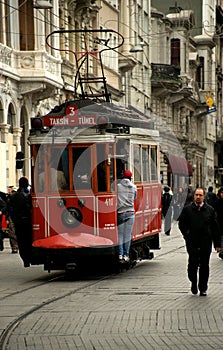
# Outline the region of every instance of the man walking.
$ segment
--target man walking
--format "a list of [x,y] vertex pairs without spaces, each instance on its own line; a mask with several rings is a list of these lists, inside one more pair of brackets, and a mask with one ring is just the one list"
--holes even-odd
[[29,267],[31,260],[32,238],[31,208],[32,206],[31,197],[27,190],[28,184],[28,179],[24,177],[19,179],[19,189],[15,193],[10,196],[8,203],[8,211],[11,218],[15,226],[15,233],[17,238],[19,250],[20,257],[23,259],[24,267]]
[[[188,254],[188,277],[191,282],[191,290],[193,294],[197,294],[199,288],[200,296],[206,296],[207,294],[209,274],[209,262],[212,249],[212,241],[216,251],[220,253],[220,234],[215,209],[203,201],[205,196],[203,188],[197,188],[194,193],[194,201],[190,204],[184,207],[184,208],[179,219],[179,228],[185,240]],[[198,272],[199,270],[199,279],[197,282]]]

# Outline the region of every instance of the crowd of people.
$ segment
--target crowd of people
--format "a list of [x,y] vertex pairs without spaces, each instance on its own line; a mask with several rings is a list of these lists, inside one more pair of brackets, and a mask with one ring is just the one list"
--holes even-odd
[[28,178],[24,176],[19,179],[19,188],[17,189],[13,186],[9,186],[7,194],[0,192],[0,251],[4,251],[4,238],[9,238],[12,253],[19,253],[23,261],[25,267],[29,267],[31,259],[31,244],[32,246],[31,237],[32,237],[31,230],[32,230],[31,223],[31,204],[30,187],[29,183]]

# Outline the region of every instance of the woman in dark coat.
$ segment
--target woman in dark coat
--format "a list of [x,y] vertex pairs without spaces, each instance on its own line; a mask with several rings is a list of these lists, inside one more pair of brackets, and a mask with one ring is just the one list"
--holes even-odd
[[166,185],[164,188],[164,192],[162,196],[162,214],[164,218],[164,230],[165,234],[169,236],[170,234],[171,228],[172,210],[171,202],[173,197],[171,193],[170,195],[170,187]]
[[221,236],[221,247],[222,249],[220,253],[219,252],[219,256],[222,260],[223,258],[223,187],[221,187],[218,191],[217,197],[217,201],[215,202],[213,206],[217,214],[217,218],[220,230]]

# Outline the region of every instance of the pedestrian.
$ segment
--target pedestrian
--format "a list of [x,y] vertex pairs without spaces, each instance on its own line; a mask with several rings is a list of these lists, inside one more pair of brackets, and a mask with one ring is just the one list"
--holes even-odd
[[[11,249],[11,253],[14,254],[18,253],[18,244],[15,232],[15,227],[11,217],[10,216],[8,212],[7,215],[7,224],[8,222],[7,228],[7,232],[6,234],[9,239]],[[6,196],[6,202],[8,202],[10,200],[10,196],[14,193],[15,193],[17,189],[13,186],[8,186],[8,192]]]
[[216,212],[217,216],[217,218],[220,230],[221,238],[221,251],[219,252],[219,256],[222,260],[223,258],[223,187],[220,187],[218,190],[217,199],[215,203],[214,204],[214,208]]
[[164,188],[164,192],[162,196],[162,213],[164,220],[164,233],[169,236],[171,231],[172,210],[171,202],[174,195],[170,194],[170,187],[167,185],[165,185]]
[[7,209],[10,216],[15,226],[15,232],[17,239],[19,250],[20,257],[22,258],[25,267],[29,267],[31,260],[32,238],[31,212],[31,197],[27,190],[29,184],[27,178],[23,177],[19,179],[19,187],[16,193],[11,195],[7,204]]
[[186,198],[185,194],[182,187],[178,187],[177,191],[175,192],[172,201],[173,199],[173,218],[174,220],[178,220],[179,217],[185,202]]
[[131,182],[132,176],[132,172],[129,170],[125,170],[123,173],[122,178],[119,182],[117,186],[118,190],[117,217],[118,225],[118,242],[119,256],[119,260],[129,261],[129,253],[131,242],[132,234],[132,230],[135,218],[134,203],[137,193],[137,189],[135,185]]
[[205,197],[206,202],[210,205],[213,206],[214,206],[214,205],[217,200],[217,196],[213,191],[213,186],[209,186],[208,189],[208,191]]
[[193,202],[194,198],[193,188],[192,184],[189,184],[187,189],[186,196],[185,206]]
[[[220,252],[220,233],[216,213],[213,207],[207,204],[204,200],[205,194],[204,189],[199,187],[195,189],[194,196],[194,201],[190,204],[184,207],[179,220],[179,228],[185,240],[188,254],[188,277],[191,282],[191,291],[193,294],[197,294],[199,288],[200,296],[206,296],[207,294],[209,274],[209,262],[213,244],[217,252]],[[199,273],[199,280],[198,277],[198,271]]]
[[2,223],[3,219],[5,216],[5,210],[6,204],[5,202],[1,197],[0,195],[0,251],[3,251],[4,249],[4,234],[2,228]]

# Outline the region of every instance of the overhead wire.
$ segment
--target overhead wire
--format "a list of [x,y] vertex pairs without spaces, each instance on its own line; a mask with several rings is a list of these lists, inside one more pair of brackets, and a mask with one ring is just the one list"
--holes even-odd
[[[21,10],[21,7],[26,4],[28,0],[24,0],[18,7],[15,7],[10,4],[4,1],[0,1],[0,4],[3,4],[8,6],[8,7],[13,10],[4,17],[11,15],[9,14],[11,14],[16,11],[22,12],[25,14],[26,12]],[[143,38],[154,38],[158,36],[159,36],[159,38],[165,37],[168,32],[167,31],[161,32],[158,33],[154,32],[147,33],[141,28],[142,32],[146,33],[145,34],[141,34],[142,39]],[[41,14],[44,18],[42,19],[34,15],[33,14],[33,18],[45,24],[52,25],[51,21],[47,19],[47,16],[42,11]],[[54,11],[49,10],[50,14],[60,20],[60,16],[59,16],[53,12]],[[108,20],[104,22],[105,27],[107,23],[113,21],[117,21],[115,20]],[[38,34],[35,33],[35,36],[40,37],[44,36],[45,37],[44,35]],[[70,23],[64,19],[64,24],[70,25]],[[53,25],[55,29],[60,29],[59,27],[54,24]],[[127,39],[129,39],[127,40],[134,38],[131,36],[124,38]],[[195,27],[192,29],[200,29],[204,27],[202,27]],[[20,34],[17,32],[9,32],[12,34]],[[155,47],[159,48],[158,44],[157,47],[153,42],[153,48]],[[169,49],[169,45],[167,43],[166,45],[166,49]],[[106,57],[111,57],[107,52]],[[29,35],[34,35],[34,34],[28,33],[26,34]],[[208,28],[208,24],[204,26],[206,27],[204,28]],[[220,38],[223,34],[218,34]],[[206,29],[207,35],[209,35],[208,31]],[[119,54],[121,53],[117,51],[118,55]],[[72,41],[73,43],[76,41]],[[181,35],[180,33],[177,34]],[[208,70],[205,71],[208,72]]]

